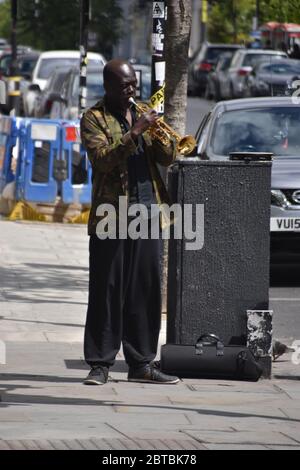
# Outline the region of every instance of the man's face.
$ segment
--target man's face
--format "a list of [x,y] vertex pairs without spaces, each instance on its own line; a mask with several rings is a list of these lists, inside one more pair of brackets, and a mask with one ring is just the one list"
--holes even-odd
[[106,94],[109,100],[113,104],[117,104],[122,107],[128,107],[130,97],[135,97],[136,93],[137,81],[136,76],[134,70],[131,66],[125,64],[118,68],[109,83],[106,83]]

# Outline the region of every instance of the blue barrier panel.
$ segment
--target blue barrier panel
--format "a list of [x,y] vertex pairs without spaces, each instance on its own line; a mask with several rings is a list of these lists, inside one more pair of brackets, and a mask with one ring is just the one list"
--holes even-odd
[[92,173],[90,164],[85,151],[81,143],[79,135],[79,122],[77,121],[62,122],[62,137],[61,144],[62,158],[66,161],[67,171],[67,179],[62,182],[62,189],[61,196],[64,203],[90,204],[91,200],[91,177]]
[[1,116],[0,119],[0,194],[6,185],[14,180],[15,176],[11,166],[14,152],[15,152],[15,158],[17,158],[19,129],[22,119],[20,118],[15,118],[7,116]]
[[58,194],[58,185],[53,175],[54,161],[59,158],[60,151],[61,129],[61,121],[57,120],[35,119],[25,119],[20,128],[20,145],[18,161],[16,184],[16,199],[37,202],[54,202]]

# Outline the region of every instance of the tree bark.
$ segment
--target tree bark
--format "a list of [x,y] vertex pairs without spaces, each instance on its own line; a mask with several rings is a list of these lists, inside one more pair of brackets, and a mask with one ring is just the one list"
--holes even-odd
[[165,47],[166,66],[165,83],[165,120],[170,125],[181,135],[185,134],[187,96],[188,49],[189,49],[190,32],[192,19],[192,0],[166,0],[167,10],[167,17]]
[[[187,96],[188,53],[192,18],[192,0],[166,0],[167,12],[165,47],[166,73],[165,74],[165,106],[164,113],[165,121],[177,132],[181,135],[185,135]],[[162,290],[162,311],[166,313],[167,301],[167,282],[168,260],[168,245],[166,241],[164,244],[163,267]]]

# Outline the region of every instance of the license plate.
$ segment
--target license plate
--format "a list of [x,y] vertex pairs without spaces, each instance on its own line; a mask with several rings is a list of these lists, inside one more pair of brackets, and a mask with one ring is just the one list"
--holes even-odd
[[285,217],[279,218],[273,217],[272,219],[271,217],[271,222],[270,227],[271,231],[300,231],[300,218],[290,217]]

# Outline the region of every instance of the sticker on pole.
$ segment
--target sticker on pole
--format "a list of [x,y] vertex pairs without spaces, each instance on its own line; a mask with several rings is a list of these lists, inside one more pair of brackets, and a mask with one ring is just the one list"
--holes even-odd
[[164,2],[154,2],[153,5],[153,18],[164,18]]
[[160,34],[157,34],[153,33],[152,36],[152,47],[154,51],[163,52],[164,48],[164,35]]
[[159,105],[163,104],[164,100],[164,91],[165,85],[163,85],[156,93],[151,96],[150,100],[150,104],[151,108],[156,109]]

